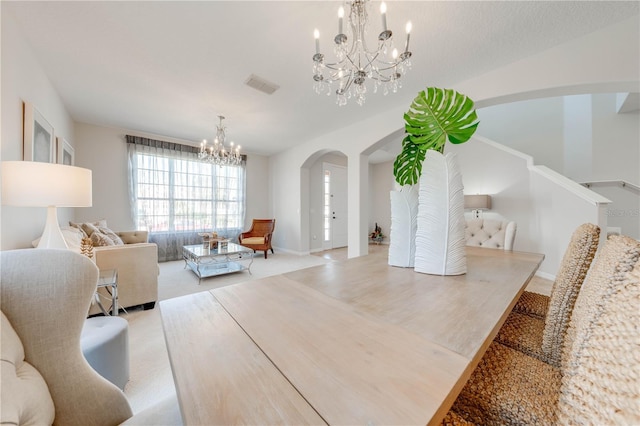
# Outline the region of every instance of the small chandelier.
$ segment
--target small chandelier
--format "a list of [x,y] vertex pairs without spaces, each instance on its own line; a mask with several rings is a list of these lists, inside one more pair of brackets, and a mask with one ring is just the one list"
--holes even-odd
[[313,68],[314,90],[319,94],[324,93],[331,94],[333,84],[337,86],[335,92],[337,96],[336,103],[340,106],[346,105],[348,99],[354,96],[358,105],[362,106],[365,102],[367,90],[366,79],[372,80],[374,94],[381,88],[385,96],[390,91],[395,93],[401,86],[400,78],[411,67],[409,46],[410,34],[412,26],[410,21],[406,24],[407,37],[403,52],[399,54],[397,49],[393,48],[392,31],[387,29],[386,18],[386,4],[382,1],[380,8],[382,23],[382,31],[378,36],[376,49],[369,50],[366,43],[365,34],[369,25],[368,20],[368,0],[348,0],[344,2],[351,8],[348,17],[347,35],[343,31],[343,21],[345,10],[341,5],[338,11],[338,33],[334,39],[334,52],[338,61],[334,63],[325,63],[324,54],[320,53],[319,38],[319,30],[314,31],[316,52],[313,58]]
[[199,159],[205,162],[220,166],[229,165],[237,165],[241,163],[240,146],[234,147],[234,142],[230,142],[230,147],[228,150],[225,145],[226,131],[226,127],[222,124],[222,120],[226,118],[222,115],[218,116],[220,121],[217,127],[216,136],[212,146],[208,146],[206,139],[201,143],[199,155],[198,154]]

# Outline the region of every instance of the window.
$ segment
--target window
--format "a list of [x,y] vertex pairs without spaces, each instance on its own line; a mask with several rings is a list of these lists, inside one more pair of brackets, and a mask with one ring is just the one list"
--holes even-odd
[[331,194],[330,189],[331,173],[329,170],[325,170],[324,175],[323,207],[324,225],[323,223],[324,237],[325,243],[331,239],[331,223],[330,221],[331,217],[330,213],[331,209]]
[[167,232],[199,232],[216,230],[219,234],[235,237],[241,230],[244,224],[245,199],[244,194],[244,166],[216,166],[201,162],[193,152],[184,152],[173,149],[166,149],[165,145],[160,147],[129,143],[130,153],[130,180],[133,216],[138,230],[147,230],[152,233]]

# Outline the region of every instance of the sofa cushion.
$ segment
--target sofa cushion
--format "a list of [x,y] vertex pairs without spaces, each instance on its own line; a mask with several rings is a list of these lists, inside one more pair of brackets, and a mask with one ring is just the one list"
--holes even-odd
[[2,402],[2,410],[0,410],[0,424],[29,425],[49,425],[53,423],[55,412],[53,401],[46,383],[38,371],[31,365],[25,361],[24,349],[20,338],[3,312],[1,316],[0,330],[2,329],[0,347],[0,374],[2,381],[0,398]]

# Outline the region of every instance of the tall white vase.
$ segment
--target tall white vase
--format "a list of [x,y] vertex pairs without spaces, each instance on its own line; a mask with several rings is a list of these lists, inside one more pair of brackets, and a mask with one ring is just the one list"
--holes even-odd
[[443,155],[436,151],[429,150],[423,163],[422,172],[419,182],[419,196],[417,222],[417,228],[415,240],[416,251],[414,268],[416,272],[438,275],[458,275],[466,273],[464,202],[462,178],[455,155],[451,153]]
[[389,245],[388,264],[392,266],[405,267],[413,267],[415,259],[415,238],[417,227],[418,199],[418,190],[417,185],[408,185],[397,191],[390,191],[391,213],[390,241]]

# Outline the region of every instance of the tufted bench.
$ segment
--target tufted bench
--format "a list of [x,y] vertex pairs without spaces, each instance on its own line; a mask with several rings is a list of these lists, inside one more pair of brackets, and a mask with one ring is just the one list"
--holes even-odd
[[499,220],[471,219],[467,219],[465,230],[466,246],[477,246],[489,248],[494,248],[508,250],[512,250],[517,227],[515,222],[511,221]]

